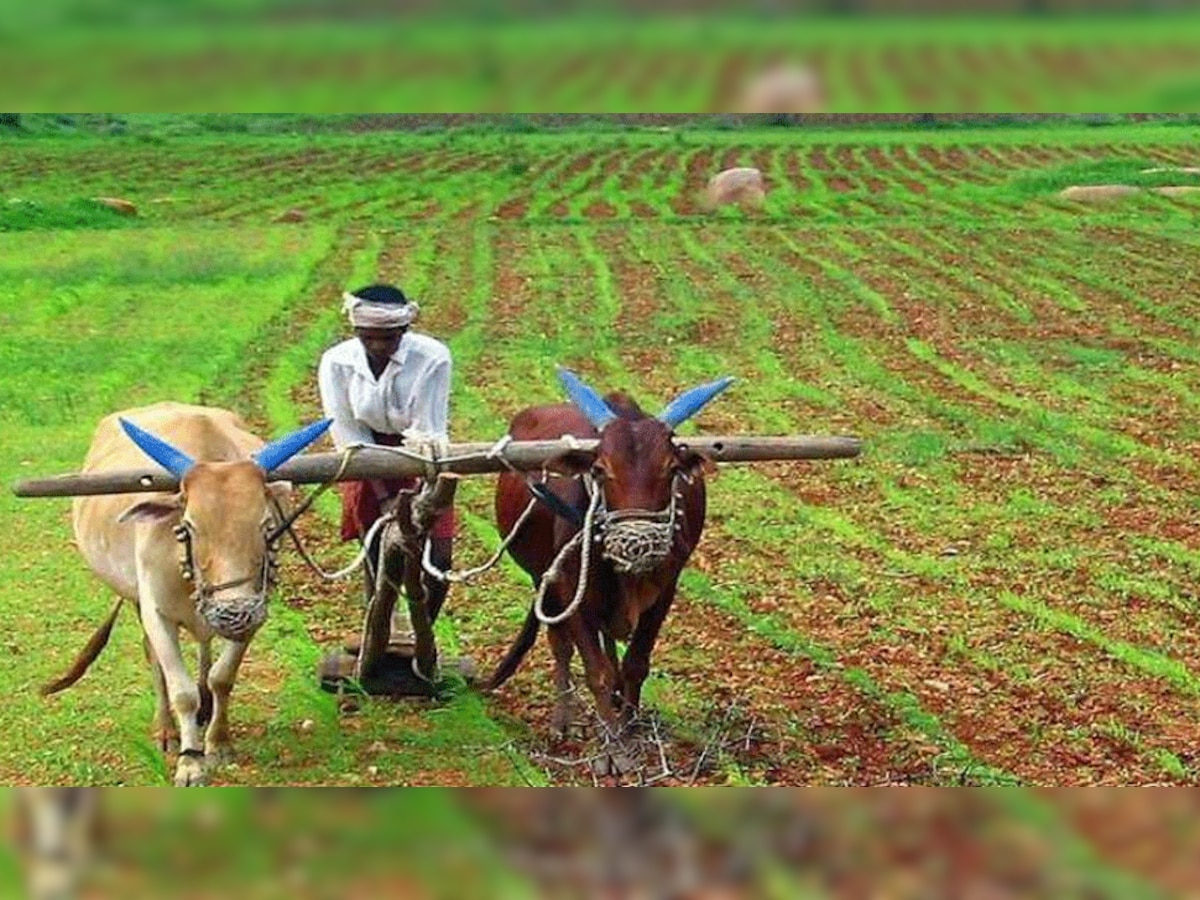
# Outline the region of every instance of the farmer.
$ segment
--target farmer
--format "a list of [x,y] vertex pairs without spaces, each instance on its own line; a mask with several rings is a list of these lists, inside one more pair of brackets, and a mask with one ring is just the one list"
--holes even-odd
[[[318,369],[318,382],[324,414],[333,420],[330,432],[338,450],[355,443],[401,446],[427,456],[434,451],[443,456],[449,439],[447,427],[451,358],[448,348],[435,338],[409,330],[420,309],[400,288],[386,284],[374,284],[343,294],[343,308],[356,335],[324,351]],[[415,487],[415,477],[393,479],[339,482],[342,502],[341,540],[361,540],[400,490]],[[433,564],[444,571],[451,568],[456,519],[453,507],[437,519],[432,529],[430,553]],[[448,583],[425,578],[430,619],[436,619],[448,591]],[[408,630],[392,616],[392,635]]]

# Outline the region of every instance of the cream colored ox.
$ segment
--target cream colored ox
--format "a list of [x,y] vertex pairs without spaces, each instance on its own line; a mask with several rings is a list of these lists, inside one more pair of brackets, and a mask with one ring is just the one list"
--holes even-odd
[[[48,695],[74,684],[104,648],[123,600],[137,603],[157,698],[154,730],[165,752],[178,740],[177,786],[203,785],[206,763],[219,763],[229,756],[228,704],[233,682],[251,639],[265,619],[275,568],[274,554],[289,483],[268,481],[272,471],[326,431],[331,420],[320,421],[265,446],[236,415],[227,410],[174,403],[161,403],[105,417],[100,423],[82,469],[84,473],[141,469],[147,454],[180,480],[179,493],[112,494],[77,497],[72,505],[75,541],[92,570],[121,597],[68,673],[42,689]],[[184,665],[179,640],[180,626],[190,632],[200,645],[199,688]],[[217,635],[228,641],[215,664],[211,665],[211,641]],[[199,730],[211,712],[202,743]]]

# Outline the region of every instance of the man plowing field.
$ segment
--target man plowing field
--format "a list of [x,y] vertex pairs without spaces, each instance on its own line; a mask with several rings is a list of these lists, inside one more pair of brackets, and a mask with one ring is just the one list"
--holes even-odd
[[[366,445],[400,447],[426,459],[444,455],[448,442],[448,418],[451,359],[449,348],[434,338],[411,330],[420,309],[398,286],[374,284],[343,295],[343,307],[355,335],[329,349],[322,355],[317,376],[324,413],[332,420],[331,435],[339,451]],[[341,540],[359,540],[366,545],[365,577],[368,603],[376,601],[375,611],[390,614],[389,635],[398,646],[415,641],[407,625],[393,613],[399,584],[409,586],[410,605],[414,591],[422,596],[429,627],[435,622],[448,593],[449,583],[423,577],[411,554],[407,571],[398,553],[380,553],[385,545],[391,548],[387,529],[378,527],[382,517],[410,504],[418,486],[417,478],[411,476],[344,481],[339,484],[342,500]],[[443,570],[451,568],[456,521],[452,505],[435,516],[427,534],[432,564]],[[366,691],[388,692],[373,672],[360,670],[359,674]],[[409,516],[398,519],[407,527]]]

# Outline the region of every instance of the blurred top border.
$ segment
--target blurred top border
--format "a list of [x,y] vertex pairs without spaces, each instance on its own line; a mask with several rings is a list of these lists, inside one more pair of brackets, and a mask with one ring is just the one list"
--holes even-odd
[[442,0],[40,0],[34,3],[18,3],[0,12],[0,27],[55,24],[66,26],[209,24],[258,22],[264,24],[311,22],[416,21],[486,25],[498,23],[538,24],[556,20],[587,18],[626,22],[649,17],[700,17],[718,19],[769,20],[799,16],[836,18],[887,17],[1007,16],[1033,20],[1041,18],[1074,18],[1130,14],[1160,16],[1191,12],[1195,5],[1191,0],[934,0],[694,0],[457,0],[451,4]]
[[1200,106],[1200,18],[1183,0],[1127,0],[1085,4],[1075,0],[983,0],[964,15],[960,4],[908,3],[925,14],[897,16],[897,4],[871,0],[655,3],[518,2],[457,4],[452,11],[428,1],[394,3],[381,0],[179,0],[171,4],[115,0],[45,0],[0,13],[0,108],[24,112],[108,111],[386,113],[708,113],[781,116],[858,113],[977,113],[1190,112]]

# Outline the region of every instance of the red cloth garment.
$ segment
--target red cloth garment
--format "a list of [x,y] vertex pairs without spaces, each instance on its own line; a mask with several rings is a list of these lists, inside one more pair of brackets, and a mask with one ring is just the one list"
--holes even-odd
[[[345,481],[337,483],[342,500],[341,537],[343,541],[361,540],[381,515],[380,503],[370,485],[363,481]],[[454,538],[457,530],[456,510],[452,507],[436,519],[430,535],[437,538]],[[383,480],[388,497],[394,497],[402,490],[416,488],[418,481],[416,476]],[[403,439],[397,435],[373,433],[375,443],[387,446],[400,446]]]

